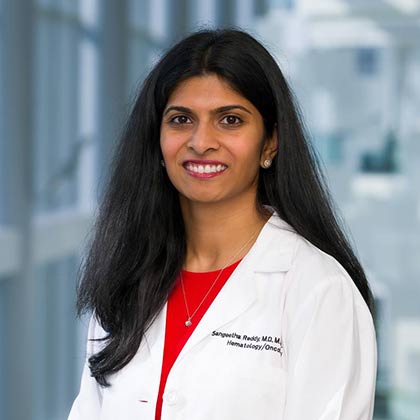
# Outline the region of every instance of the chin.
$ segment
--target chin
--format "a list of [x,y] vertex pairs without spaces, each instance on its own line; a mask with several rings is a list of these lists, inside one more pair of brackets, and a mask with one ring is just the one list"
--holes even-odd
[[227,200],[228,198],[229,197],[212,194],[190,194],[186,195],[181,193],[182,198],[183,197],[184,202],[196,203],[205,204],[213,204],[220,203]]

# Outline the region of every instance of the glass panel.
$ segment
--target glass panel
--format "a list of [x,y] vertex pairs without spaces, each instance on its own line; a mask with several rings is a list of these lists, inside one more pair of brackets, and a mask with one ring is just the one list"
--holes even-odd
[[269,1],[267,0],[254,0],[254,12],[256,16],[262,16],[266,14],[269,9]]
[[[4,98],[3,89],[4,85],[3,70],[4,51],[3,44],[4,40],[3,31],[3,19],[2,8],[3,6],[0,0],[0,93],[1,91],[0,98],[0,197],[7,197],[7,161],[6,159],[7,151],[6,147],[7,145],[5,128],[3,118],[3,102]],[[0,198],[0,224],[7,224],[7,217],[6,200]]]
[[79,71],[80,77],[78,91],[78,115],[79,161],[77,177],[78,193],[78,207],[81,211],[88,212],[92,211],[95,206],[95,175],[96,171],[95,158],[97,151],[98,96],[98,45],[90,39],[83,39],[80,41],[79,58]]
[[77,136],[77,114],[76,110],[78,70],[77,35],[77,28],[71,20],[55,19],[47,15],[41,14],[37,31],[37,41],[35,97],[35,103],[40,104],[35,109],[35,149],[37,153],[34,168],[36,190],[35,207],[37,212],[51,211],[75,205],[77,198],[76,171],[80,153],[80,142]]
[[[168,2],[171,0],[155,0],[149,3],[150,10],[149,15],[149,23],[148,27],[150,31],[151,38],[160,42],[164,42],[168,36],[168,32],[169,20],[171,18],[168,13]],[[193,2],[192,7],[193,7],[199,2]]]
[[[87,27],[94,28],[98,26],[99,22],[99,7],[98,0],[79,0],[79,10],[80,18],[82,25]],[[78,2],[73,2],[76,3]]]
[[217,18],[217,24],[220,25],[226,25],[233,24],[235,20],[235,17],[234,0],[216,0],[217,10],[216,14]]
[[8,349],[2,341],[10,335],[8,330],[11,326],[8,320],[9,307],[8,306],[10,301],[9,296],[9,287],[12,277],[0,276],[0,418],[5,419],[10,418],[9,411],[9,403],[6,378],[8,377],[7,372],[7,366],[10,360],[10,356]]
[[[77,223],[83,224],[83,218],[74,216],[77,208],[88,214],[95,207],[94,170],[97,119],[98,41],[100,9],[97,0],[76,1],[70,0],[37,0],[34,8],[27,9],[28,14],[22,15],[21,2],[7,2],[7,15],[16,12],[13,16],[14,31],[7,30],[7,45],[18,45],[14,37],[21,33],[16,27],[30,21],[34,31],[33,46],[33,60],[24,61],[33,66],[29,88],[33,94],[28,120],[32,123],[26,141],[33,154],[31,168],[33,176],[35,214],[28,214],[26,220],[17,219],[23,226],[16,226],[18,233],[30,224],[35,230],[43,228],[51,240],[46,241],[42,234],[20,240],[25,246],[17,247],[16,258],[22,266],[12,266],[10,275],[0,278],[0,419],[26,418],[36,420],[51,420],[67,418],[70,407],[79,388],[81,368],[84,360],[85,325],[75,320],[75,282],[79,260],[78,253],[84,234],[62,253],[69,256],[56,260],[53,256],[57,239],[69,243],[62,235],[74,224],[72,235],[83,231]],[[14,140],[6,137],[3,123],[4,95],[0,95],[0,224],[7,222],[6,201],[7,177],[11,177],[13,167],[17,163],[7,161],[8,149]],[[11,392],[19,388],[12,373],[23,371],[26,363],[32,367],[22,391],[28,390],[27,399],[19,410],[17,402],[21,396]],[[19,338],[13,327],[16,322],[27,326],[35,324],[34,337],[26,355],[17,344],[30,340]],[[11,77],[10,65],[4,70],[5,56],[10,50],[1,48],[4,27],[0,24],[0,88],[3,88],[4,75]],[[24,188],[31,180],[25,179],[15,183],[15,188]],[[41,228],[38,223],[40,212],[44,217]],[[30,315],[31,324],[24,320]],[[15,415],[24,411],[25,416]],[[4,17],[0,8],[0,20]]]
[[378,70],[378,50],[371,48],[361,48],[356,50],[356,68],[359,74],[364,75],[371,76],[375,75]]
[[134,27],[147,30],[150,24],[149,18],[150,14],[150,10],[151,6],[150,1],[143,1],[129,0],[128,15],[128,23]]
[[317,136],[314,142],[314,144],[319,152],[323,161],[327,164],[333,164],[335,165],[341,162],[343,158],[343,139],[340,133],[329,133],[331,134],[319,135]]
[[36,273],[37,293],[37,328],[36,357],[38,361],[35,374],[38,379],[38,386],[36,391],[37,411],[38,418],[51,419],[64,419],[68,414],[73,398],[79,385],[79,381],[75,374],[80,373],[80,362],[75,356],[78,344],[77,335],[77,324],[74,311],[75,297],[75,281],[78,262],[77,257],[69,257],[62,260],[55,261],[44,265],[38,268]]

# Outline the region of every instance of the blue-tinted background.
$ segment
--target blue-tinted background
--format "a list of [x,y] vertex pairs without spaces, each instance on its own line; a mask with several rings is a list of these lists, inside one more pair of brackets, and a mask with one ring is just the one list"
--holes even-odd
[[74,313],[76,273],[85,242],[108,171],[109,159],[139,83],[163,50],[182,35],[199,26],[239,25],[257,36],[275,56],[297,95],[312,139],[323,160],[330,187],[346,223],[354,248],[367,272],[379,309],[377,326],[379,353],[375,419],[414,420],[420,418],[420,0],[105,0],[0,0],[0,418],[6,420],[64,420],[78,389],[84,353],[86,321],[76,321]]

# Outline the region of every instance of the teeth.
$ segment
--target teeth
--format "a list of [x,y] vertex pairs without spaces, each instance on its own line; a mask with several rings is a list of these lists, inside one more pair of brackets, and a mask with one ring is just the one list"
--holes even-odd
[[187,169],[193,172],[202,174],[205,173],[215,173],[220,172],[226,169],[226,166],[221,164],[215,165],[198,165],[190,163],[186,165]]

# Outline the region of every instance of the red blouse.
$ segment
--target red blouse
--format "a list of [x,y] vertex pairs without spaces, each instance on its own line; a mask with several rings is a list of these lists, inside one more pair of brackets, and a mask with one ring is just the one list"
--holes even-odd
[[[168,374],[176,359],[183,347],[201,319],[240,261],[240,260],[225,268],[203,303],[192,318],[192,325],[188,327],[184,325],[188,317],[180,280],[180,276],[177,280],[174,288],[168,299],[167,307],[165,337],[164,350],[161,376],[155,415],[155,420],[160,420],[162,407],[162,399]],[[183,270],[182,275],[188,307],[191,316],[192,315],[206,294],[218,275],[220,270],[208,272],[192,272]]]

